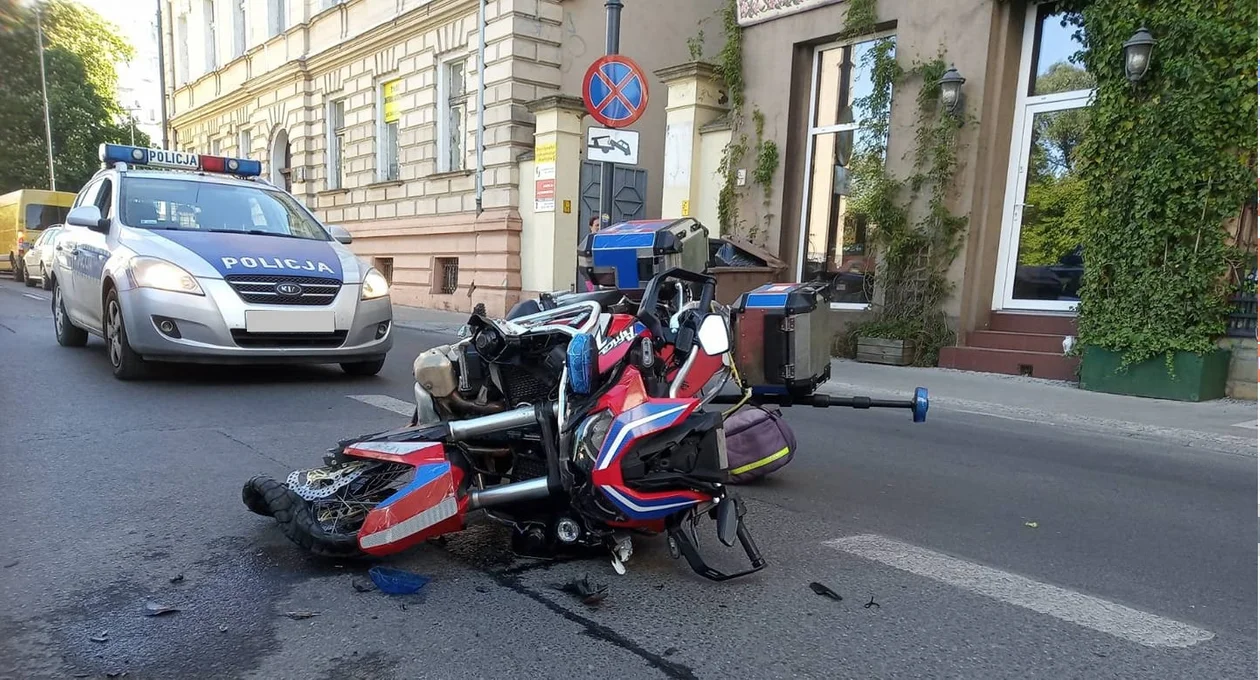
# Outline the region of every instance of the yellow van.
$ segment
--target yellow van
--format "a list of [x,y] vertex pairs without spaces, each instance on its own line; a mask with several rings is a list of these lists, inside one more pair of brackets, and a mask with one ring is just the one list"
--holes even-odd
[[15,281],[22,282],[25,278],[23,255],[39,237],[44,228],[64,223],[66,215],[76,197],[75,193],[42,190],[24,189],[0,195],[0,271],[12,272]]

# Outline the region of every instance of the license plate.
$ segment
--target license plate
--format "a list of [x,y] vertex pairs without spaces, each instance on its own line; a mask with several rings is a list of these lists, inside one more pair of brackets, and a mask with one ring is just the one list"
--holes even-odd
[[325,310],[246,310],[245,315],[246,331],[250,333],[329,333],[335,331],[335,321],[333,312]]

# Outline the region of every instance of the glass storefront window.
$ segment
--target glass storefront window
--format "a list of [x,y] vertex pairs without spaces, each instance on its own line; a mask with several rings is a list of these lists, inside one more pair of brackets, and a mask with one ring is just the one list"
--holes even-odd
[[812,120],[806,191],[803,209],[803,232],[801,262],[801,281],[825,281],[829,284],[832,304],[869,305],[874,293],[876,262],[872,234],[877,227],[855,208],[855,175],[863,168],[879,167],[886,152],[886,120],[876,121],[873,116],[886,116],[888,111],[872,111],[867,99],[874,91],[872,74],[875,52],[885,41],[892,49],[895,38],[886,36],[858,43],[824,48],[816,52]]

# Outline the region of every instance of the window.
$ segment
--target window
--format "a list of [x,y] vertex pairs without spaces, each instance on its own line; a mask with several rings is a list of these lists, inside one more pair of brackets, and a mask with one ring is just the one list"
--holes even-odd
[[287,23],[286,0],[269,0],[268,5],[268,17],[269,35],[274,36],[284,32],[287,27]]
[[216,138],[209,139],[209,148],[210,150],[209,155],[216,156],[220,154],[221,147],[220,144],[220,140]]
[[328,125],[328,132],[327,189],[340,189],[344,187],[345,114],[345,99],[335,101],[330,103],[327,119]]
[[245,0],[231,0],[233,12],[233,58],[243,56],[247,43],[246,13]]
[[450,257],[438,257],[434,259],[436,280],[435,286],[439,294],[454,294],[458,289],[459,267],[459,259]]
[[204,66],[204,72],[209,73],[217,68],[217,43],[216,20],[213,0],[203,0],[203,19],[206,23]]
[[122,222],[133,227],[157,230],[188,230],[270,234],[322,241],[329,240],[328,234],[288,193],[259,186],[228,185],[171,178],[129,177],[122,184]]
[[248,157],[252,149],[252,138],[250,130],[244,129],[238,132],[237,153],[238,157]]
[[186,84],[190,78],[190,60],[188,44],[189,40],[187,15],[180,15],[176,21],[175,34],[174,38],[176,43],[176,75],[177,83],[181,85]]
[[440,68],[438,87],[439,107],[438,128],[438,149],[437,168],[438,172],[451,172],[465,169],[466,164],[465,141],[466,96],[465,79],[466,59],[443,62]]
[[895,38],[890,36],[853,44],[834,45],[821,48],[815,53],[811,119],[806,170],[807,178],[802,212],[800,276],[803,281],[827,281],[830,285],[833,304],[862,307],[870,304],[875,283],[876,261],[872,231],[878,227],[851,207],[861,186],[861,169],[882,166],[887,146],[887,108],[875,111],[869,98],[874,94],[872,72],[878,50],[895,51]]
[[101,184],[100,192],[96,197],[94,203],[99,209],[102,218],[109,218],[112,205],[112,181],[109,179],[104,179]]
[[399,100],[400,80],[395,79],[381,84],[379,93],[378,116],[378,153],[377,164],[379,181],[391,181],[399,179],[399,136],[400,114]]
[[31,203],[25,207],[25,228],[29,230],[42,230],[54,225],[64,223],[69,208],[58,206]]
[[373,264],[374,268],[385,278],[388,284],[393,285],[393,271],[394,257],[376,257]]

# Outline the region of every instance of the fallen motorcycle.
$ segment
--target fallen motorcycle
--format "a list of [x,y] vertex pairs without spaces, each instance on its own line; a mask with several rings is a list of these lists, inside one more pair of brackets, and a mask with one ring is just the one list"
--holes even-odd
[[[705,408],[710,403],[785,397],[756,393],[736,377],[737,394],[724,393],[736,370],[731,354],[729,310],[714,303],[715,280],[676,268],[649,280],[635,314],[608,311],[598,301],[582,300],[502,321],[474,314],[464,340],[424,352],[415,361],[416,416],[409,427],[343,441],[328,453],[323,467],[292,472],[284,482],[258,476],[245,484],[242,499],[253,512],[274,518],[289,539],[315,554],[336,557],[391,554],[466,528],[468,514],[476,510],[512,528],[514,549],[523,554],[548,555],[567,547],[606,548],[618,573],[632,554],[631,533],[666,535],[672,556],[684,558],[695,572],[717,582],[760,571],[766,564],[744,522],[746,506],[729,488],[722,412]],[[721,544],[741,547],[750,566],[734,574],[711,568],[699,552],[696,526],[706,516],[714,521]],[[829,399],[806,401],[788,394],[788,401],[829,406]],[[864,405],[907,406],[926,411],[917,401]]]

